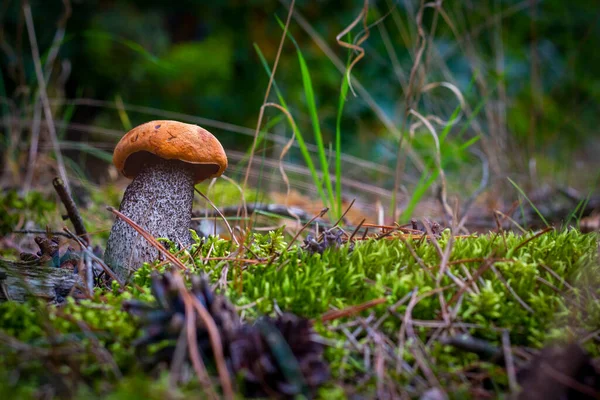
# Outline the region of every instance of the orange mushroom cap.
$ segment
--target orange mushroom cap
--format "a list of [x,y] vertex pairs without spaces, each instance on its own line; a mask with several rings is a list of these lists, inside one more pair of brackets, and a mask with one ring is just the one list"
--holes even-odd
[[134,128],[124,135],[116,146],[113,156],[113,162],[117,169],[125,176],[131,179],[137,176],[143,164],[150,158],[154,156],[169,160],[179,160],[189,164],[194,173],[194,182],[198,183],[206,179],[220,176],[227,167],[228,163],[223,147],[216,137],[206,130],[198,126],[170,120],[158,120],[145,123]]

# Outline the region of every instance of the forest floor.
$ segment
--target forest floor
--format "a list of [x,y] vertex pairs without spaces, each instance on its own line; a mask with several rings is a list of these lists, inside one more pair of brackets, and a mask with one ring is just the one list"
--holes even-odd
[[[99,192],[76,196],[89,243],[61,217],[62,207],[51,193],[32,192],[23,198],[13,191],[3,193],[0,248],[0,283],[3,295],[18,300],[0,303],[0,398],[76,398],[147,399],[248,396],[338,398],[494,398],[511,394],[520,398],[597,398],[600,391],[600,270],[598,233],[584,233],[566,223],[535,229],[520,229],[510,214],[498,217],[487,233],[452,233],[445,225],[423,220],[405,226],[355,222],[365,217],[354,209],[339,224],[326,220],[326,213],[293,204],[307,215],[299,221],[282,218],[279,208],[255,208],[248,219],[228,217],[232,226],[245,224],[250,228],[231,230],[208,211],[196,211],[194,244],[186,249],[162,241],[163,261],[141,267],[127,284],[111,281],[100,260],[113,217],[105,205],[118,206],[120,190],[110,186]],[[67,293],[36,283],[28,271],[37,269],[62,276],[75,276]],[[235,195],[217,184],[210,197],[225,208],[238,202]],[[93,282],[82,276],[87,262],[92,267]],[[521,207],[523,218],[536,212]],[[251,207],[257,197],[245,198]]]

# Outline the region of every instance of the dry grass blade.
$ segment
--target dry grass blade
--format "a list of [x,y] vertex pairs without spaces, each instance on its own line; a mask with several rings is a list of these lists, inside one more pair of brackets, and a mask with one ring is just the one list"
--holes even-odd
[[283,180],[286,186],[286,192],[285,205],[286,209],[290,215],[294,217],[299,225],[301,220],[299,215],[295,213],[293,209],[289,207],[289,200],[291,188],[289,180],[283,166],[283,159],[293,144],[295,139],[296,129],[296,125],[294,120],[289,111],[280,105],[275,103],[265,103],[261,109],[268,106],[276,108],[285,114],[292,128],[292,135],[289,141],[285,145],[282,150],[279,157],[279,163],[278,167]]
[[[230,183],[238,189],[240,193],[240,198],[244,212],[244,216],[243,214],[244,219],[248,219],[248,208],[247,206],[243,188],[234,180],[223,174],[221,177],[222,178]],[[209,190],[216,181],[216,178],[213,178],[209,187]],[[238,207],[236,215],[236,217],[239,217],[239,207]],[[212,207],[216,209],[217,213],[219,213],[219,212],[218,208],[217,210],[213,204]]]
[[377,298],[358,305],[351,306],[341,310],[335,310],[329,311],[323,314],[320,318],[321,322],[326,322],[353,315],[368,309],[387,302],[387,298]]
[[[30,145],[28,155],[28,163],[25,177],[23,183],[23,192],[28,192],[32,182],[37,159],[41,119],[41,113],[40,94],[35,95],[33,123],[31,128]],[[57,23],[57,28],[50,48],[47,53],[44,69],[44,74],[45,80],[49,79],[51,74],[54,62],[58,56],[59,50],[64,38],[66,23],[70,17],[72,12],[71,5],[69,0],[63,0],[64,12],[62,16]]]
[[243,184],[243,188],[246,188],[253,160],[259,133],[264,113],[264,104],[266,104],[270,93],[281,54],[283,46],[294,10],[295,0],[292,0],[289,6],[288,14],[286,20],[280,41],[277,53],[264,97],[263,104],[260,109],[256,129],[255,128],[253,143],[251,149]]
[[427,41],[422,23],[422,19],[425,6],[421,1],[421,6],[417,15],[416,20],[418,35],[418,46],[415,58],[409,77],[408,86],[405,97],[405,113],[401,128],[397,152],[397,159],[395,173],[393,195],[391,205],[391,217],[394,222],[397,218],[396,201],[401,181],[406,160],[402,153],[404,142],[404,134],[409,115],[413,102],[415,79],[418,68],[419,69]]
[[502,283],[509,292],[525,310],[532,314],[536,313],[535,312],[524,300],[520,298],[516,292],[509,284],[500,272],[492,265],[490,268]]
[[163,246],[150,234],[136,223],[113,207],[109,206],[108,205],[107,210],[108,210],[127,223],[151,244],[170,261],[170,262],[183,270],[187,270],[186,266]]
[[[492,258],[484,260],[484,264],[479,268],[475,272],[472,277],[472,280],[465,282],[465,286],[460,288],[447,303],[446,305],[448,308],[462,296],[466,290],[466,288],[474,282],[476,282],[479,277],[485,272],[492,267],[497,260]],[[505,261],[510,261],[509,259]]]
[[502,346],[505,363],[509,384],[510,389],[513,396],[518,392],[518,386],[514,361],[512,350],[510,345],[510,341],[509,332],[505,329],[502,334]]
[[222,342],[216,325],[212,317],[198,299],[188,294],[194,308],[199,315],[208,331],[210,340],[218,371],[225,397],[228,399],[233,399],[234,395],[232,383],[224,356]]
[[181,278],[177,274],[176,279],[179,290],[184,302],[186,317],[186,329],[189,353],[192,364],[202,388],[206,393],[210,399],[218,400],[218,396],[213,387],[210,378],[200,355],[196,338],[196,319],[193,306],[189,295],[185,287]]
[[548,227],[535,234],[531,237],[527,239],[518,245],[514,250],[515,251],[522,247],[531,241],[544,234],[553,230],[554,230],[554,227]]
[[329,208],[325,208],[320,211],[320,213],[316,215],[309,221],[299,230],[287,246],[286,251],[288,251],[299,236],[303,231],[317,219],[323,217],[329,210]]
[[[194,310],[197,312],[204,326],[208,332],[221,383],[225,398],[230,399],[234,399],[234,393],[232,384],[224,357],[222,344],[218,330],[214,320],[198,299],[191,295],[184,285],[183,279],[179,273],[173,272],[174,279],[179,289],[186,306],[186,315],[195,315]],[[195,347],[197,353],[197,345],[195,333],[195,324],[193,325],[194,335],[188,338],[190,350]],[[188,327],[190,325],[188,320]],[[192,319],[195,321],[195,317]]]
[[30,4],[28,1],[24,1],[23,8],[27,30],[31,47],[31,51],[35,69],[36,77],[38,81],[40,96],[51,142],[52,142],[59,174],[68,192],[70,192],[70,188],[68,178],[59,145],[47,92],[46,84],[41,64],[39,52]]
[[108,275],[114,280],[119,283],[120,286],[123,287],[123,282],[117,277],[109,266],[102,260],[94,254],[90,247],[85,244],[80,238],[71,232],[65,227],[64,230],[64,235],[74,240],[79,244],[81,248],[89,257],[100,265],[107,275]]
[[208,202],[223,220],[227,227],[230,234],[232,238],[238,246],[240,246],[239,242],[235,235],[234,234],[233,230],[225,217],[212,201],[205,195],[199,190],[196,188],[194,188],[196,192]]
[[356,199],[353,199],[344,212],[340,217],[335,223],[333,226],[334,227],[340,224],[340,222],[342,222],[347,214],[355,203]]

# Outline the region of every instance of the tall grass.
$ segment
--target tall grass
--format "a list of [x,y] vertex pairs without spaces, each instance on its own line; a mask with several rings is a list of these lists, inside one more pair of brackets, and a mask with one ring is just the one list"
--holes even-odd
[[[347,79],[342,79],[339,101],[337,110],[334,155],[335,159],[334,167],[335,175],[335,190],[332,181],[332,176],[330,172],[330,162],[327,157],[327,151],[330,146],[325,144],[322,133],[316,98],[311,77],[311,73],[305,58],[298,44],[291,33],[287,31],[288,37],[295,47],[301,74],[302,83],[308,112],[311,122],[322,178],[306,146],[306,141],[301,129],[296,126],[292,126],[303,158],[309,170],[314,184],[323,204],[330,209],[332,219],[339,219],[342,214],[342,192],[341,181],[342,177],[341,158],[341,123],[343,115],[343,111],[349,87]],[[280,105],[291,114],[292,113],[279,87],[274,80],[273,86]],[[253,44],[266,73],[270,75],[271,71],[265,58],[258,45]],[[283,28],[282,21],[278,21]]]

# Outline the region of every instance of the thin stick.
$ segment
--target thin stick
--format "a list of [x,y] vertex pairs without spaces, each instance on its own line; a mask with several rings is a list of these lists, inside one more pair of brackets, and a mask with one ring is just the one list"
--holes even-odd
[[509,383],[510,390],[513,396],[518,392],[518,387],[515,368],[513,356],[512,351],[510,344],[510,339],[508,330],[504,330],[502,334],[502,345],[505,364]]
[[344,218],[346,215],[350,210],[354,204],[356,199],[353,199],[345,211],[335,223],[333,226],[334,227],[344,220]]
[[514,250],[515,251],[522,247],[531,241],[544,234],[555,229],[554,228],[550,226],[542,230],[531,237],[527,239],[518,245]]
[[125,221],[128,224],[150,243],[172,263],[180,268],[180,269],[187,270],[187,267],[178,259],[172,254],[153,237],[147,231],[142,228],[136,223],[113,207],[109,206],[108,205],[107,209],[118,217]]
[[25,0],[23,6],[23,10],[27,27],[28,34],[31,47],[31,51],[39,87],[40,95],[49,134],[54,150],[56,158],[59,175],[63,181],[67,192],[70,192],[70,188],[67,175],[58,140],[49,101],[47,93],[47,89],[44,76],[41,65],[40,59],[31,10],[29,2]]
[[75,233],[81,238],[86,245],[90,244],[89,236],[84,225],[83,220],[71,195],[67,190],[63,181],[57,177],[53,179],[53,186],[59,197],[65,207],[67,214],[75,229]]
[[315,216],[303,226],[293,238],[288,245],[286,249],[286,251],[288,251],[301,233],[301,232],[305,230],[307,226],[308,226],[314,221],[319,218],[323,217],[324,214],[328,212],[329,208],[325,208],[321,210],[319,214]]
[[208,332],[211,344],[223,390],[226,399],[234,399],[234,393],[230,375],[229,374],[223,352],[223,347],[219,332],[213,318],[199,300],[195,297],[188,294],[197,313],[198,313]]
[[194,313],[191,297],[187,292],[187,290],[183,284],[182,280],[178,280],[178,286],[184,302],[186,317],[186,327],[189,355],[194,369],[204,391],[210,399],[218,400],[218,396],[213,387],[206,369],[199,352],[196,336],[196,317]]
[[330,321],[341,318],[353,315],[368,309],[387,302],[387,298],[377,298],[357,305],[351,306],[341,310],[335,310],[329,311],[323,314],[320,318],[322,322]]
[[367,220],[363,218],[359,224],[357,226],[349,237],[348,240],[348,242],[352,242],[352,240],[354,237],[356,235],[363,225],[365,222]]
[[520,298],[516,292],[509,284],[500,272],[493,266],[495,265],[491,265],[490,269],[493,271],[509,292],[525,310],[532,314],[535,314],[535,312],[524,300]]
[[109,266],[102,260],[94,254],[92,250],[81,241],[81,239],[72,233],[65,227],[64,230],[67,236],[68,237],[76,241],[81,247],[83,251],[87,253],[90,258],[97,262],[110,277],[117,282],[118,282],[122,289],[123,285],[124,286],[122,281],[117,277]]

